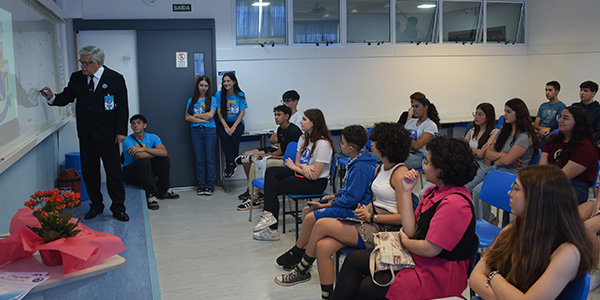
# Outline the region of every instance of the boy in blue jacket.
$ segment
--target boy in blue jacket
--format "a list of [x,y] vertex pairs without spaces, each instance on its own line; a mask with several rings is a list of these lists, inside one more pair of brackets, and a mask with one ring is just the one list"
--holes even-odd
[[371,193],[369,183],[373,180],[377,162],[377,158],[368,151],[362,149],[367,141],[367,134],[364,128],[359,125],[351,125],[346,127],[342,130],[341,145],[341,151],[350,156],[346,178],[344,186],[335,194],[326,196],[321,199],[327,203],[308,201],[308,206],[303,209],[303,226],[296,244],[289,250],[277,258],[277,263],[282,266],[286,270],[292,270],[301,260],[308,242],[314,225],[317,220],[321,218],[354,218],[354,210],[358,204],[367,205],[371,202]]

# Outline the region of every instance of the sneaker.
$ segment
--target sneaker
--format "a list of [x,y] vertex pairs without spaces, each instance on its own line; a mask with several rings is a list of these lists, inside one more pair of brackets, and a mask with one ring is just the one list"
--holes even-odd
[[280,240],[280,236],[278,231],[277,230],[273,231],[269,228],[267,227],[261,231],[253,233],[253,239],[263,241],[276,241]]
[[241,155],[237,157],[236,156],[235,163],[238,165],[247,164],[252,162],[250,158],[256,154],[250,154],[250,155],[243,156],[245,155]]
[[245,189],[247,190],[243,193],[239,195],[238,194],[238,199],[244,201],[250,199],[251,195],[250,197],[249,189]]
[[[292,271],[300,262],[302,260],[303,254],[301,255],[295,256],[294,258],[285,265],[283,265],[283,269],[286,271]],[[311,266],[309,268],[313,266],[311,264]]]
[[257,232],[261,231],[270,226],[277,223],[277,221],[273,215],[273,214],[265,212],[263,212],[259,221],[256,225],[252,231]]
[[166,193],[159,197],[159,199],[179,199],[180,196],[171,189],[168,189],[168,191]]
[[159,204],[157,198],[153,195],[152,195],[147,198],[147,203],[148,209],[153,210],[158,210],[159,208]]
[[204,195],[208,196],[212,196],[214,193],[214,188],[212,188],[208,187],[210,188],[205,188]]
[[262,204],[259,202],[255,202],[250,199],[248,199],[241,204],[237,206],[237,210],[240,211],[245,211],[250,209],[252,205],[253,210],[254,209],[256,209],[262,207]]
[[295,269],[291,271],[291,272],[277,276],[274,280],[277,284],[284,286],[291,286],[300,283],[309,281],[311,278],[311,274],[308,270],[303,276],[297,269]]
[[200,187],[199,189],[198,187],[197,194],[198,196],[205,195],[206,195],[206,189],[208,189],[204,187]]
[[234,175],[237,168],[237,166],[235,163],[231,163],[227,165],[224,172],[224,176],[228,178],[232,177]]

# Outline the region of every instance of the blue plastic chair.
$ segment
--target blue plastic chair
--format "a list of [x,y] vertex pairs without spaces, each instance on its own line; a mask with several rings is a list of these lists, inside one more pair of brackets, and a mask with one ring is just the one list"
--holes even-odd
[[[297,147],[298,143],[296,142],[290,142],[287,146],[286,151],[284,154],[283,159],[284,163],[287,158],[292,158],[290,159],[295,160],[297,151]],[[257,188],[264,190],[264,186],[265,180],[264,178],[256,178],[252,180],[252,182],[253,190],[252,195],[254,195],[254,189]],[[252,222],[252,210],[253,206],[251,204],[250,208],[249,217],[249,222]]]
[[532,156],[531,160],[530,165],[538,165],[541,157],[541,153],[542,153],[541,149],[538,149],[538,152]]
[[500,129],[503,126],[504,122],[504,115],[503,115],[499,117],[495,127],[496,129]]
[[583,300],[587,299],[589,291],[590,285],[590,276],[589,272],[583,276],[570,282],[556,299]]
[[[515,174],[498,171],[490,171],[485,176],[479,198],[483,201],[510,213],[511,209],[509,202],[510,198],[508,192],[511,188],[512,184],[518,176]],[[501,228],[493,225],[484,220],[477,220],[476,225],[476,232],[480,239],[479,248],[487,248],[491,245],[495,238],[501,230]],[[478,214],[481,215],[481,210]]]

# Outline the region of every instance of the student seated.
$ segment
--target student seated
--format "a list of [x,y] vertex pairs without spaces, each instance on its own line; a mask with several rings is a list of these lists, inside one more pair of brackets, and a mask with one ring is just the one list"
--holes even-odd
[[596,141],[600,141],[600,104],[594,98],[598,90],[598,84],[592,81],[584,81],[580,86],[580,102],[573,103],[572,106],[583,108],[587,113],[593,128],[594,134]]
[[[246,176],[249,178],[251,165],[250,156],[270,154],[277,151],[279,147],[278,134],[279,125],[276,120],[277,125],[268,141],[274,145],[250,150],[245,152],[240,156],[236,157],[235,161],[237,165],[243,165]],[[289,123],[294,124],[299,129],[301,126],[300,121],[302,117],[303,113],[298,111],[297,108],[300,96],[295,90],[287,90],[282,96],[281,103],[292,110],[289,115]],[[251,185],[246,191],[238,196],[238,199],[243,201],[253,198],[250,194]],[[281,151],[282,155],[285,153],[285,150]],[[253,199],[257,199],[255,194]],[[293,141],[297,142],[297,138]],[[280,166],[284,165],[282,162]]]
[[[318,269],[323,299],[328,299],[329,293],[333,290],[334,276],[334,268],[332,255],[345,246],[349,246],[364,249],[374,249],[373,234],[382,231],[396,231],[400,228],[402,220],[401,207],[401,181],[404,175],[408,170],[404,163],[408,156],[411,137],[407,130],[397,123],[376,123],[370,135],[373,154],[382,160],[382,164],[378,168],[371,187],[374,196],[371,204],[364,206],[359,204],[355,211],[356,222],[347,221],[330,218],[322,218],[317,221],[314,226],[302,260],[291,272],[277,276],[274,281],[279,285],[288,286],[310,280],[311,276],[309,270],[314,261],[318,260]],[[408,201],[413,201],[410,195]]]
[[[269,168],[275,166],[281,167],[284,163],[282,159],[287,147],[290,142],[297,142],[302,134],[302,132],[295,124],[288,122],[291,115],[291,109],[283,104],[274,108],[275,121],[278,126],[277,131],[277,135],[279,147],[275,151],[268,154],[270,156],[266,162],[266,167]],[[267,153],[256,148],[252,154],[244,157],[239,157],[235,160],[244,163],[244,169],[246,169],[246,165],[249,165],[248,172],[248,184],[249,186],[246,192],[249,194],[250,189],[254,191],[253,195],[249,195],[250,198],[247,199],[241,204],[237,208],[238,211],[244,211],[250,209],[251,206],[258,207],[260,206],[259,195],[258,189],[252,189],[252,182],[256,177],[256,168],[255,161],[258,159],[262,159]],[[237,197],[242,199],[243,194]]]
[[540,139],[544,141],[546,140],[550,132],[558,128],[557,118],[566,106],[566,105],[557,98],[560,91],[560,84],[556,81],[551,81],[546,83],[545,92],[546,98],[550,101],[541,104],[534,122],[534,127]]
[[[495,137],[495,141],[489,145],[485,157],[495,164],[487,168],[480,169],[473,180],[465,185],[472,193],[473,201],[478,219],[490,220],[490,208],[489,204],[480,201],[479,196],[484,178],[487,173],[492,170],[497,170],[510,173],[516,173],[520,169],[529,165],[534,154],[538,151],[540,143],[536,135],[527,106],[521,99],[513,98],[505,103],[504,114],[505,120],[503,125],[499,132]],[[481,204],[482,215],[479,215],[479,207]]]
[[159,209],[158,199],[178,199],[179,195],[175,193],[170,188],[170,163],[167,149],[157,135],[150,133],[145,133],[147,122],[146,118],[140,114],[136,114],[130,118],[130,122],[133,134],[128,136],[123,142],[122,146],[124,150],[123,177],[125,182],[129,184],[136,185],[141,184],[145,190],[148,208],[152,210]]
[[596,266],[598,259],[597,253],[592,253],[592,243],[586,234],[583,223],[578,213],[575,194],[567,177],[562,170],[555,166],[531,166],[519,171],[518,177],[509,192],[512,212],[517,217],[500,232],[492,245],[475,267],[469,279],[469,286],[484,299],[554,299],[558,297],[569,282],[579,278]]
[[[474,162],[474,157],[465,141],[444,137],[436,137],[427,145],[428,153],[427,159],[423,161],[427,181],[435,185],[426,191],[414,214],[408,212],[402,216],[402,228],[400,234],[403,245],[410,251],[415,262],[415,268],[408,268],[398,271],[394,281],[390,287],[381,287],[373,283],[369,268],[369,259],[370,251],[356,251],[349,254],[344,263],[338,278],[333,299],[429,299],[455,296],[459,298],[466,287],[470,252],[475,239],[475,218],[469,192],[463,185],[474,177],[477,167]],[[402,211],[413,211],[413,204],[410,200],[411,191],[415,187],[419,174],[414,168],[406,173],[402,182]],[[376,275],[377,282],[388,282],[392,276],[388,271]]]
[[364,206],[368,205],[371,200],[371,193],[369,185],[373,179],[377,160],[370,151],[362,150],[367,141],[367,136],[366,131],[361,125],[352,125],[344,128],[341,132],[341,151],[350,157],[347,172],[345,184],[336,194],[323,197],[322,199],[328,203],[312,202],[308,202],[308,206],[303,209],[302,229],[295,245],[289,250],[277,258],[277,264],[283,266],[284,270],[292,270],[300,261],[305,251],[311,233],[316,220],[323,218],[353,218],[354,214],[353,210],[359,203]]
[[542,149],[540,161],[539,165],[551,164],[560,167],[570,180],[577,196],[578,204],[582,204],[588,200],[589,188],[594,182],[598,165],[598,155],[594,146],[596,143],[588,116],[584,110],[578,107],[570,106],[563,110],[560,115],[558,121],[558,133],[550,137]]
[[498,131],[495,127],[495,108],[489,103],[481,103],[476,107],[476,111],[473,113],[474,119],[472,124],[473,128],[469,130],[465,137],[465,139],[469,144],[472,151],[475,157],[479,169],[489,167],[491,161],[486,158],[487,149],[494,139]]
[[426,145],[438,132],[440,126],[438,113],[434,105],[426,98],[419,98],[411,101],[413,112],[413,118],[408,120],[405,127],[410,133],[413,140],[410,145],[411,151],[409,157],[404,164],[410,169],[420,169],[422,166],[422,161],[427,155]]
[[404,111],[401,115],[398,120],[398,123],[404,125],[408,122],[407,121],[413,118],[413,114],[412,101],[418,99],[422,98],[426,98],[425,94],[424,94],[420,92],[415,92],[409,96],[409,99],[411,103],[411,105],[408,110],[409,111]]
[[300,194],[318,194],[323,192],[327,186],[330,168],[331,158],[334,152],[333,142],[322,112],[318,109],[310,109],[305,111],[301,123],[304,134],[299,138],[297,152],[295,161],[289,158],[284,162],[285,166],[281,167],[271,167],[266,170],[264,190],[265,195],[264,210],[259,221],[254,228],[253,238],[257,240],[271,241],[279,240],[278,226],[279,204],[278,195],[291,193]]

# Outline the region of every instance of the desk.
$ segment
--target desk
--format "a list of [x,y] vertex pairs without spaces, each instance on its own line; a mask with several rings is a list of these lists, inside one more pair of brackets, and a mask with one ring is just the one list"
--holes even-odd
[[48,272],[49,280],[35,287],[24,299],[30,300],[47,299],[58,299],[62,296],[97,279],[102,276],[111,271],[123,268],[126,264],[125,258],[115,255],[99,264],[89,268],[67,274],[63,274],[62,265],[58,266],[50,267],[43,265],[38,251],[35,254],[29,257],[8,263],[0,267],[0,271],[7,272]]

